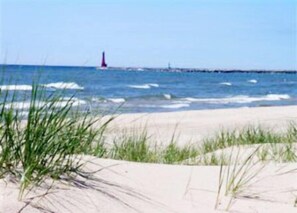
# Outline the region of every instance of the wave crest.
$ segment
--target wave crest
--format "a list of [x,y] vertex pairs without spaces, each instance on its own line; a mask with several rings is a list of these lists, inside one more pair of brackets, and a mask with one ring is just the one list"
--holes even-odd
[[258,81],[256,79],[252,79],[247,81],[250,83],[256,84]]
[[182,99],[185,101],[194,102],[200,102],[216,104],[220,104],[237,103],[250,103],[260,101],[273,101],[286,100],[292,98],[287,94],[269,94],[269,95],[254,97],[241,95],[237,96],[222,98],[201,98],[203,99],[195,98],[191,98],[191,97]]
[[[69,89],[82,90],[85,88],[80,86],[74,82],[57,82],[55,83],[44,84],[40,85],[46,88],[59,89]],[[32,86],[33,85],[0,85],[0,90],[13,90],[26,91],[30,91],[33,89]]]
[[[59,108],[61,108],[69,105],[74,106],[78,106],[86,104],[86,101],[76,98],[72,98],[64,97],[66,98],[61,98],[60,100],[55,102],[53,106]],[[30,101],[27,101],[23,102],[14,102],[5,104],[5,108],[8,109],[12,108],[18,110],[27,110],[30,108],[31,104],[31,102]],[[46,107],[51,105],[52,103],[53,102],[48,102],[40,101],[35,104],[35,106],[38,108],[46,106]]]
[[32,90],[32,86],[30,85],[1,85],[0,88],[0,90],[17,90],[28,91]]
[[124,103],[126,100],[123,98],[109,98],[108,101],[115,103]]
[[42,86],[46,87],[47,88],[62,89],[69,89],[82,90],[85,88],[80,86],[74,82],[57,82],[55,83],[43,84]]
[[183,103],[179,103],[181,104],[175,104],[167,105],[163,105],[159,106],[162,108],[173,109],[183,108],[191,106],[189,105],[191,104]]
[[150,84],[135,85],[129,85],[128,87],[132,88],[141,89],[149,89],[153,87],[157,88],[158,86],[159,88],[159,85],[154,83],[148,83]]
[[220,85],[231,86],[232,86],[232,83],[228,82],[221,82]]
[[171,94],[163,94],[164,98],[168,100],[172,99],[172,98]]

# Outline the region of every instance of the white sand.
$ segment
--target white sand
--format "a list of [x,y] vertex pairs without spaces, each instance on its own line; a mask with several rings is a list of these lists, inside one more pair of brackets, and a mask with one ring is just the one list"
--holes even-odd
[[285,107],[274,107],[252,108],[223,109],[213,110],[185,111],[181,112],[159,113],[149,113],[127,114],[119,115],[112,125],[113,126],[112,131],[118,134],[119,130],[123,129],[127,129],[131,131],[140,130],[146,128],[150,136],[160,142],[165,143],[169,143],[174,133],[179,136],[178,142],[182,144],[191,142],[193,143],[200,142],[203,138],[212,136],[219,131],[223,129],[230,130],[241,128],[250,125],[260,125],[266,128],[271,128],[275,130],[282,130],[287,127],[290,122],[297,122],[297,106],[287,106]]
[[[205,212],[216,212],[214,208],[216,201],[218,186],[219,166],[195,166],[163,165],[136,163],[120,161],[97,159],[93,158],[91,162],[96,164],[87,164],[94,170],[106,167],[95,175],[99,181],[87,181],[91,186],[83,188],[66,186],[60,184],[56,185],[57,188],[52,190],[53,193],[40,200],[37,198],[33,199],[32,204],[43,206],[55,212],[132,212],[145,212],[149,213],[156,212],[180,212],[184,213]],[[293,206],[297,195],[297,163],[294,164],[281,164],[277,165],[273,164],[267,165],[253,181],[251,185],[247,186],[244,190],[233,202],[230,209],[231,212],[275,212],[294,213],[297,209]],[[3,201],[0,207],[0,212],[16,212],[25,204],[17,201],[17,189],[13,184],[9,184],[7,188],[3,183],[0,186]],[[221,197],[221,203],[217,211],[225,209],[230,197]],[[23,212],[39,212],[29,205]],[[115,199],[103,193],[110,193],[118,199]],[[94,189],[102,190],[103,192],[98,191]]]
[[[38,194],[44,193],[47,189],[40,189],[30,194],[22,201],[17,201],[18,190],[17,185],[0,180],[0,213],[17,212],[24,206],[26,201],[31,201],[31,205],[27,206],[22,212],[41,212],[33,206],[43,207],[52,211],[49,212],[104,212],[108,213],[129,212],[166,213],[164,212],[187,213],[222,212],[227,206],[230,196],[220,196],[220,205],[215,209],[219,180],[219,166],[197,166],[165,165],[138,163],[101,159],[85,156],[87,171],[97,171],[94,176],[97,180],[81,180],[75,187],[62,184],[55,184],[49,194],[40,198],[33,198]],[[259,124],[270,127],[281,129],[290,121],[296,121],[297,115],[297,107],[292,107],[246,108],[238,109],[212,110],[170,113],[140,114],[120,115],[113,124],[114,129],[119,126],[131,128],[140,125],[146,124],[150,133],[162,140],[170,138],[176,124],[179,124],[178,128],[185,143],[189,139],[199,140],[205,136],[210,135],[222,127],[227,128],[241,127],[250,124]],[[231,212],[290,213],[297,212],[294,202],[297,198],[297,163],[277,164],[270,163],[250,182],[242,188],[242,192],[236,195],[229,210]]]

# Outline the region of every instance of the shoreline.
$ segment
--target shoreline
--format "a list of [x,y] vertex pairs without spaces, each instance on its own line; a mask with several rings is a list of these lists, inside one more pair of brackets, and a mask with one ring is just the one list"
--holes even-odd
[[[297,122],[297,106],[277,106],[275,107],[230,108],[226,109],[196,110],[187,111],[169,112],[120,114],[116,115],[115,120],[111,122],[111,132],[115,134],[124,129],[128,131],[136,131],[146,129],[149,135],[158,142],[169,143],[172,138],[173,134],[179,135],[178,144],[197,143],[201,143],[203,139],[213,136],[221,130],[231,130],[243,128],[250,125],[257,126],[261,126],[267,128],[271,128],[277,131],[281,131],[287,128],[290,122]],[[110,116],[105,117],[110,118]]]

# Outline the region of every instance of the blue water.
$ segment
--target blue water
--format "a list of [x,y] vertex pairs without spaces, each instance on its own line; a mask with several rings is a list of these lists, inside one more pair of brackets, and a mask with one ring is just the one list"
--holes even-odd
[[[235,72],[231,73],[187,72],[160,72],[159,70],[141,71],[132,71],[111,69],[105,70],[98,70],[93,67],[52,67],[48,66],[44,67],[32,66],[7,66],[2,67],[1,86],[2,89],[16,90],[28,97],[30,93],[30,88],[25,88],[30,86],[34,80],[38,79],[39,84],[46,85],[49,93],[65,88],[63,95],[68,98],[75,94],[77,104],[86,109],[110,111],[115,110],[122,112],[159,112],[191,110],[243,107],[293,105],[297,105],[297,73],[241,73]],[[15,101],[18,102],[27,100],[22,97]],[[65,84],[61,86],[61,82]]]

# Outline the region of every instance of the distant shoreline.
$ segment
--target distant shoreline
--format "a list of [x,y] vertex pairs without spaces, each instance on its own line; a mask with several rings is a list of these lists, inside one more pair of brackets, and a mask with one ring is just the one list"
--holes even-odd
[[[144,67],[107,67],[109,68],[104,68],[104,70],[109,70],[130,71],[157,71],[155,70],[162,72],[181,72],[190,73],[188,72],[195,73],[282,73],[293,74],[297,74],[297,70],[271,70],[253,69],[249,70],[241,69],[213,69],[191,68],[162,68]],[[91,68],[95,69],[100,70],[100,67],[92,66],[82,66],[60,65],[31,65],[25,64],[27,65],[19,64],[0,64],[0,68],[3,69],[3,67],[7,66],[12,67],[45,67],[49,68],[50,67],[71,68],[77,68],[77,67],[90,69]]]

